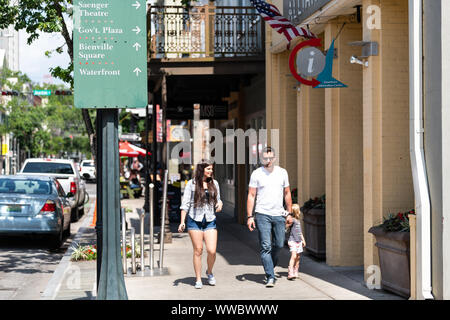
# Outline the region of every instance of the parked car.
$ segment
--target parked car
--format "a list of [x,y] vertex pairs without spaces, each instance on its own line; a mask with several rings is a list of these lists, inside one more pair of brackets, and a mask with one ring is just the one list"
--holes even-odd
[[82,178],[83,178],[87,181],[95,181],[96,177],[96,173],[95,164],[93,160],[83,160],[81,163],[80,167],[81,167],[80,173]]
[[35,158],[31,159],[26,159],[19,173],[17,174],[29,174],[55,177],[61,185],[66,195],[70,192],[73,197],[71,212],[71,221],[78,221],[80,217],[84,214],[84,205],[86,198],[86,191],[85,182],[81,179],[80,174],[75,165],[73,160],[61,159],[46,159]]
[[64,236],[70,235],[71,219],[71,201],[62,188],[60,183],[53,177],[21,175],[10,175],[6,176],[0,176],[0,235],[23,234],[45,234],[51,237],[51,247],[58,248],[62,245]]

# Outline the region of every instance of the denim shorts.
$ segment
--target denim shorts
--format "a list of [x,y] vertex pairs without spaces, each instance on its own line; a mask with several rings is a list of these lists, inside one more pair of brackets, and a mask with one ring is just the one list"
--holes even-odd
[[187,225],[187,230],[194,230],[205,231],[211,229],[216,229],[216,219],[212,220],[214,221],[208,222],[207,223],[206,218],[205,216],[201,222],[199,222],[194,220],[189,216],[187,216],[187,220],[186,227]]

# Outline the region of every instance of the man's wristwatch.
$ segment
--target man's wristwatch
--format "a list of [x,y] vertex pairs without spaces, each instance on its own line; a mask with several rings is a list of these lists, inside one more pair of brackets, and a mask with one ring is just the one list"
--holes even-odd
[[254,218],[253,214],[252,216],[248,216],[247,219]]
[[284,210],[282,214],[283,217],[287,218],[287,216],[292,215],[289,211],[285,210]]

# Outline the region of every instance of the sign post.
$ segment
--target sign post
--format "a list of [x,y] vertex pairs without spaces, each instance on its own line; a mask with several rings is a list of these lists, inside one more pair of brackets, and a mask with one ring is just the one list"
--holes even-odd
[[119,160],[118,143],[118,108],[143,108],[147,106],[147,43],[146,20],[146,1],[142,0],[125,1],[117,0],[73,0],[74,10],[74,100],[76,108],[90,108],[97,109],[97,171],[98,175],[97,196],[97,239],[98,247],[97,274],[97,300],[128,300],[124,279],[121,255],[120,230]]

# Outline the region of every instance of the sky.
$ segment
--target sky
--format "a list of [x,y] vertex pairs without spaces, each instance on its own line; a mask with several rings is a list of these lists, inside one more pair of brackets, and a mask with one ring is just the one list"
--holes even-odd
[[63,82],[58,79],[51,79],[44,77],[50,75],[49,67],[57,67],[55,66],[67,67],[70,60],[66,50],[61,54],[54,52],[50,58],[45,56],[45,51],[53,50],[64,43],[63,37],[59,34],[48,34],[42,33],[39,38],[30,45],[27,44],[27,33],[22,29],[19,33],[19,67],[22,72],[28,75],[29,78],[34,82],[39,83],[46,82],[56,84],[62,84]]

